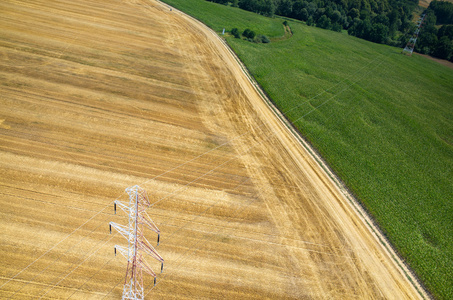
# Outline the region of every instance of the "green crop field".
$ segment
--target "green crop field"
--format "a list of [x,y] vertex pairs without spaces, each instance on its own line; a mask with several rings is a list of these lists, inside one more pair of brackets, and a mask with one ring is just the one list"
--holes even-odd
[[234,38],[227,34],[225,38],[272,100],[317,150],[373,216],[389,239],[435,297],[441,299],[453,299],[453,70],[418,55],[403,56],[400,49],[368,42],[340,33],[309,27],[299,22],[289,21],[294,36],[287,39],[276,39],[285,34],[281,18],[267,18],[234,8],[199,0],[164,0],[168,3],[194,16],[218,32],[236,27],[242,32],[246,28],[275,39],[268,44],[259,44]]

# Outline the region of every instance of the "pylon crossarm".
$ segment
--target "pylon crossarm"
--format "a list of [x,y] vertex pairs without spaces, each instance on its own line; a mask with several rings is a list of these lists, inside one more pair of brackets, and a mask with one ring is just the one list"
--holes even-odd
[[[120,252],[120,254],[122,254],[128,261],[130,257],[131,256],[129,252],[129,249],[118,245],[115,245],[115,247],[116,251]],[[114,253],[116,254],[116,252]]]
[[134,185],[134,186],[126,188],[125,190],[131,197],[131,195],[135,195],[135,192],[136,194],[139,190],[143,190],[137,185]]
[[141,223],[145,225],[150,229],[159,234],[160,234],[160,231],[149,216],[145,211],[140,219]]
[[142,190],[141,193],[141,197],[140,202],[141,204],[144,208],[145,210],[150,204],[149,198],[146,191],[147,190]]
[[138,198],[138,202],[142,205],[146,207],[148,207],[150,203],[149,204],[149,200],[146,191],[137,185],[135,185],[135,186],[127,188],[126,189],[125,191],[129,194],[130,199],[133,198],[133,199]]
[[[129,215],[131,211],[131,208],[127,205],[126,205],[120,201],[116,200],[113,202],[122,209],[125,213]],[[115,212],[116,214],[116,209]]]
[[138,259],[140,260],[140,264],[143,270],[150,275],[154,277],[156,277],[155,271],[154,273],[153,271],[148,265],[146,261],[142,258]]
[[118,224],[114,222],[112,222],[108,223],[115,229],[124,237],[128,240],[129,240],[133,238],[133,234],[130,232],[128,228],[122,225]]
[[147,254],[159,261],[163,263],[165,261],[149,243],[144,237],[144,241],[140,241],[139,246],[139,248],[145,252]]

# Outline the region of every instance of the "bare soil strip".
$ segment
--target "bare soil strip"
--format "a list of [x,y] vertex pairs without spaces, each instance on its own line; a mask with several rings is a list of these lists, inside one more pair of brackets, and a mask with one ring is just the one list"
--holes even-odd
[[417,53],[414,54],[419,55],[427,58],[434,61],[438,62],[438,63],[453,69],[453,63],[447,60],[441,59],[436,58],[428,55]]
[[[262,98],[229,51],[212,32],[190,18],[155,1],[131,1],[7,0],[0,3],[0,86],[0,206],[1,246],[0,298],[15,299],[58,298],[116,299],[120,297],[126,261],[113,255],[113,245],[125,243],[120,235],[108,235],[108,221],[125,223],[126,219],[112,213],[112,201],[118,198],[127,201],[123,188],[140,183],[157,202],[148,212],[163,232],[159,253],[166,259],[165,270],[152,290],[152,279],[146,278],[148,297],[171,299],[264,299],[336,298],[341,299],[415,299],[421,296],[338,187]],[[158,269],[159,264],[149,260],[151,267]]]

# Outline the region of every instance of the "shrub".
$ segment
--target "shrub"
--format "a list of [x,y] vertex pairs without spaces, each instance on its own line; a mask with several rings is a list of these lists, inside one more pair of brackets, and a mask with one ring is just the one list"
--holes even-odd
[[260,39],[262,43],[270,43],[270,42],[269,38],[265,35],[260,35],[259,38]]
[[255,38],[256,34],[255,32],[247,28],[247,30],[246,28],[242,34],[245,38],[252,40]]
[[233,28],[231,31],[231,34],[236,38],[240,38],[240,34],[238,29],[237,28]]

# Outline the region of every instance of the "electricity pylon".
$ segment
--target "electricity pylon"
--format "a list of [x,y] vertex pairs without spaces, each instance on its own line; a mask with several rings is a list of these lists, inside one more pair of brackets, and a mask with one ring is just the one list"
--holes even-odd
[[417,27],[414,33],[410,39],[409,40],[402,53],[405,54],[412,55],[412,54],[414,50],[417,39],[420,32],[421,27],[422,27],[425,16],[425,14],[422,14],[417,22]]
[[115,245],[115,255],[118,250],[128,261],[123,292],[122,299],[144,299],[144,290],[142,272],[143,271],[154,277],[154,284],[156,284],[156,273],[149,267],[144,258],[143,254],[147,254],[161,262],[161,273],[162,273],[164,260],[151,245],[143,235],[143,225],[154,231],[158,234],[157,245],[159,245],[160,231],[150,218],[146,211],[150,204],[146,191],[137,185],[125,189],[129,196],[129,206],[117,200],[114,203],[114,208],[115,214],[118,205],[129,217],[129,221],[127,226],[121,225],[113,222],[109,222],[110,234],[113,226],[121,235],[127,239],[128,243],[128,248]]

